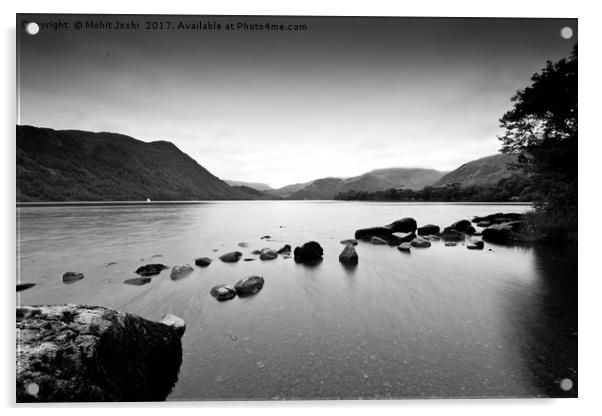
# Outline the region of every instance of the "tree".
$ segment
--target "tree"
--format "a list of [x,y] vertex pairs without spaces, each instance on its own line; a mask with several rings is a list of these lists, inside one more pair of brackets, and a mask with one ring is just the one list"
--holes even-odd
[[500,121],[500,126],[505,129],[505,135],[498,137],[502,142],[502,153],[519,154],[517,165],[532,176],[536,207],[537,212],[551,214],[557,217],[568,215],[572,216],[571,225],[576,231],[578,153],[577,138],[578,134],[577,77],[577,47],[576,44],[570,56],[555,63],[548,61],[542,71],[533,75],[529,86],[521,90],[512,98],[513,108],[504,114]]

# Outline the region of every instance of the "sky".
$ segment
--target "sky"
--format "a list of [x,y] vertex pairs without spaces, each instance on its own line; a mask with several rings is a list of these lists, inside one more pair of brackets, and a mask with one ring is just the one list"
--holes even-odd
[[[577,38],[577,19],[374,18],[189,16],[130,16],[20,15],[21,22],[37,22],[42,28],[34,37],[18,29],[18,124],[44,127],[122,133],[144,141],[169,140],[219,178],[268,183],[272,188],[324,177],[348,177],[385,167],[421,167],[448,171],[474,159],[498,152],[499,118],[512,106],[510,99],[548,61],[568,56]],[[251,30],[251,24],[306,25],[306,30]],[[222,24],[221,30],[198,30],[177,26],[200,22]],[[85,22],[109,22],[113,28],[85,29]],[[138,22],[140,29],[114,29],[116,23]],[[226,25],[244,23],[250,27],[226,31]],[[574,30],[571,40],[560,35],[566,26]],[[74,27],[82,21],[83,29]]]

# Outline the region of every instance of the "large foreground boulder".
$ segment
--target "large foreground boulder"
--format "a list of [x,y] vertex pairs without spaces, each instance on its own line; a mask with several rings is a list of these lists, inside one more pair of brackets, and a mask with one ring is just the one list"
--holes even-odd
[[181,338],[183,321],[171,315],[165,323],[153,322],[137,316],[105,308],[70,304],[60,305],[28,306],[17,308],[16,323],[17,335],[16,392],[17,402],[78,402],[101,401],[160,401],[166,398],[177,380],[179,370],[182,360]]
[[294,258],[295,262],[300,263],[312,263],[319,262],[322,258],[323,254],[323,250],[319,243],[314,241],[310,241],[300,246],[296,247],[294,251]]

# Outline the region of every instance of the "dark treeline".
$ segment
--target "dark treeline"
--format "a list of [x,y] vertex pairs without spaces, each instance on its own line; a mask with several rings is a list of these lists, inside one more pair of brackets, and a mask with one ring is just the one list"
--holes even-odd
[[380,201],[422,201],[445,202],[463,201],[484,202],[507,202],[511,201],[530,202],[534,197],[534,192],[529,179],[519,175],[512,175],[511,177],[502,179],[496,185],[478,185],[461,187],[458,183],[438,187],[428,186],[420,190],[405,189],[401,188],[397,189],[393,188],[377,192],[351,191],[337,194],[334,199],[341,200]]

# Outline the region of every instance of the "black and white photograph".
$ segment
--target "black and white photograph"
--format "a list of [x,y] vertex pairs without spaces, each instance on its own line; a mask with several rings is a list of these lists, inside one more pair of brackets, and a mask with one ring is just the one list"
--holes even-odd
[[578,398],[578,19],[574,17],[439,17],[163,14],[16,14],[16,403],[230,401]]

